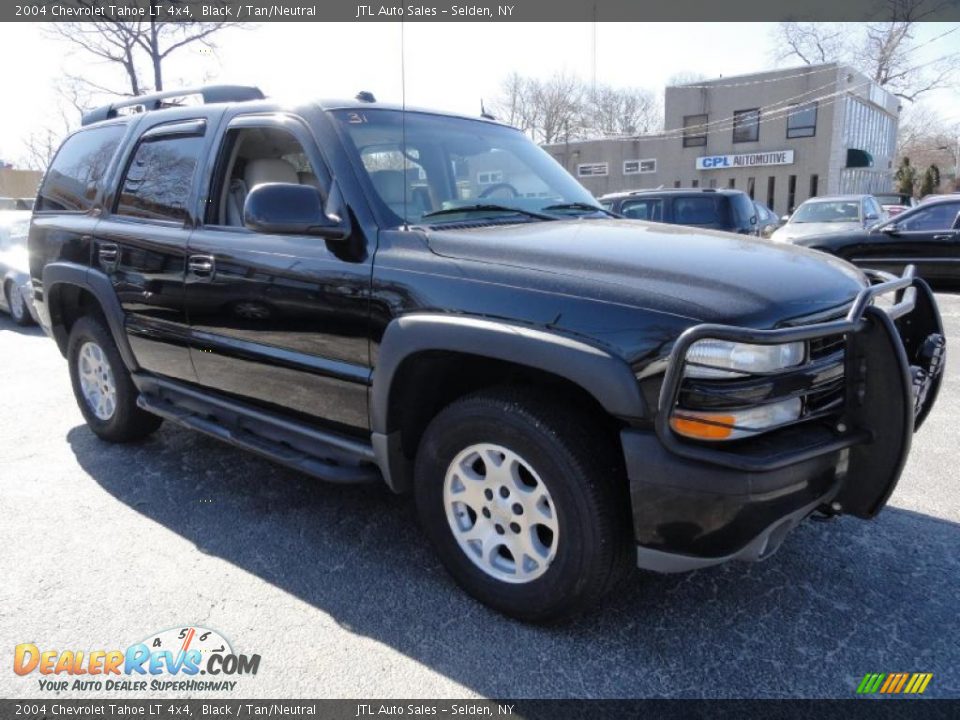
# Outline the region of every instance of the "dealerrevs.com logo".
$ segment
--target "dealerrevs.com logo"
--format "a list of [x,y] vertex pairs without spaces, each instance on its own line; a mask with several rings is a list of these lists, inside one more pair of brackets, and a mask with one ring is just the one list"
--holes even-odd
[[230,643],[217,631],[189,625],[152,634],[142,641],[131,644],[124,649],[62,650],[46,648],[33,643],[18,644],[15,649],[13,667],[15,674],[26,677],[38,675],[39,690],[44,692],[77,691],[151,692],[164,691],[233,691],[238,683],[237,676],[257,674],[261,658],[259,654],[236,654]]

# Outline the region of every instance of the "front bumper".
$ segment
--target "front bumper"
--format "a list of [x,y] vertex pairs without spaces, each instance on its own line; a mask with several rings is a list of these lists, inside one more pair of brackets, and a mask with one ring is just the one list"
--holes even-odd
[[[630,485],[639,566],[662,572],[677,572],[718,564],[732,559],[759,560],[772,555],[790,529],[819,507],[864,518],[874,518],[893,492],[909,452],[912,435],[927,416],[936,399],[942,377],[945,349],[941,319],[931,289],[914,275],[912,266],[901,278],[872,273],[873,284],[861,291],[844,319],[772,330],[703,324],[689,329],[674,344],[661,389],[655,431],[627,429],[620,436]],[[840,337],[846,342],[843,406],[748,441],[707,445],[679,437],[669,426],[669,417],[680,395],[687,350],[693,342],[707,337],[759,345]],[[893,303],[881,309],[873,301],[893,293]]]

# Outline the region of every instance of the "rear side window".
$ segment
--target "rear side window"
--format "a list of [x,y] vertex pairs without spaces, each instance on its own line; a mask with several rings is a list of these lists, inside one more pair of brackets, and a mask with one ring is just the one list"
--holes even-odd
[[97,185],[105,173],[126,131],[126,125],[112,125],[80,131],[69,137],[61,147],[45,175],[39,194],[37,211],[82,212],[89,210],[96,196]]
[[626,218],[646,220],[660,222],[663,220],[663,201],[660,199],[652,199],[632,200],[624,202],[621,213]]
[[699,196],[681,197],[673,199],[674,224],[696,226],[717,229],[724,229],[729,227],[725,205],[721,196],[710,194]]
[[737,194],[730,196],[730,198],[734,213],[736,227],[741,228],[748,229],[756,223],[759,214],[753,202],[745,195]]
[[198,136],[161,136],[142,140],[136,150],[123,179],[115,213],[119,215],[155,220],[174,221],[184,221],[188,214],[187,208],[195,169],[203,148],[204,137]]

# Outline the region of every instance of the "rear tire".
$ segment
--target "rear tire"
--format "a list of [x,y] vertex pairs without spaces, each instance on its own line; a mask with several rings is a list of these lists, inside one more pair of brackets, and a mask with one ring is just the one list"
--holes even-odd
[[505,614],[524,621],[542,622],[566,619],[597,603],[626,571],[630,548],[629,503],[617,445],[595,430],[592,415],[575,412],[563,404],[543,400],[529,391],[505,389],[477,393],[452,403],[431,421],[420,443],[415,466],[415,496],[419,519],[448,571],[464,589],[480,601]]
[[88,425],[97,436],[106,441],[120,443],[139,440],[153,433],[162,423],[162,418],[144,411],[136,405],[138,392],[121,357],[110,332],[99,319],[88,316],[76,321],[70,333],[67,356],[73,390],[80,409]]
[[6,298],[11,317],[14,323],[19,326],[25,327],[33,324],[33,320],[30,314],[25,301],[19,288],[12,282],[8,282],[5,289]]

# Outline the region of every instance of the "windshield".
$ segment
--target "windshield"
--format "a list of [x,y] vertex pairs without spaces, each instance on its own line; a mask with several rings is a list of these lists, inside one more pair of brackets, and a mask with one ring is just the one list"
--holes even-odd
[[907,201],[904,196],[896,194],[883,194],[874,196],[881,205],[906,205]]
[[426,223],[435,224],[504,217],[525,221],[604,212],[599,203],[550,156],[517,130],[489,122],[414,112],[403,113],[396,110],[371,109],[334,111],[359,166],[393,225]]
[[826,201],[802,204],[790,219],[790,224],[801,223],[823,223],[846,222],[860,222],[860,202],[855,200],[847,201]]

